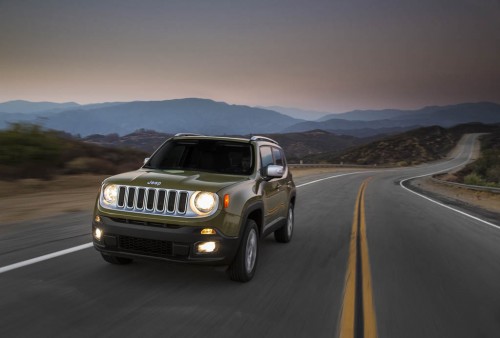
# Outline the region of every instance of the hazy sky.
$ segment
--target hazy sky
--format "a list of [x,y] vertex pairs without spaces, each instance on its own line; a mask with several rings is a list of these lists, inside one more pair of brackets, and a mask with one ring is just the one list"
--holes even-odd
[[202,97],[238,104],[259,105],[277,105],[337,112],[358,108],[414,108],[428,105],[457,103],[469,101],[500,101],[500,0],[265,0],[174,0],[0,0],[0,101],[19,99],[43,101],[75,101],[80,103]]

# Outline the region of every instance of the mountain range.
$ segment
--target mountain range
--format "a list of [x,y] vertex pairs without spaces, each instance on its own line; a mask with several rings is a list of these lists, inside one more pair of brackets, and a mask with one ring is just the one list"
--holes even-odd
[[330,113],[319,111],[313,110],[309,110],[287,107],[275,106],[271,106],[263,107],[259,106],[258,108],[262,108],[275,111],[289,116],[294,118],[306,120],[317,120],[327,115],[330,115]]
[[90,107],[86,106],[73,108],[56,113],[27,115],[13,112],[0,114],[0,122],[3,118],[4,124],[18,120],[23,121],[31,120],[49,129],[61,130],[73,134],[78,134],[85,136],[92,134],[104,134],[117,133],[121,135],[125,135],[142,128],[167,133],[190,132],[208,134],[248,134],[254,132],[274,132],[303,121],[269,110],[239,105],[230,105],[226,103],[203,99],[192,98],[161,101],[139,101],[123,103],[116,103]]
[[[298,163],[303,158],[307,156],[326,152],[330,153],[333,152],[338,153],[348,148],[366,144],[378,138],[360,138],[344,135],[337,135],[320,130],[315,130],[301,133],[263,134],[263,136],[269,137],[275,140],[284,148],[288,160],[294,163]],[[174,135],[154,131],[141,129],[127,135],[121,136],[117,134],[101,135],[98,134],[90,135],[82,139],[84,142],[99,145],[104,147],[121,148],[131,148],[144,151],[150,154],[155,150],[167,139]],[[237,137],[249,137],[249,135],[230,135]]]
[[305,121],[284,129],[285,132],[300,132],[315,129],[322,129],[333,133],[344,134],[359,136],[370,136],[376,133],[382,133],[392,134],[420,127],[437,125],[443,127],[449,127],[460,124],[474,122],[487,123],[496,123],[500,122],[500,105],[495,103],[487,102],[481,102],[477,103],[467,103],[445,106],[437,106],[427,107],[416,110],[397,110],[393,109],[381,110],[357,110],[340,114],[329,114],[316,121]]
[[[221,135],[236,134],[242,135],[249,134],[292,133],[321,130],[331,133],[361,137],[369,137],[382,134],[394,134],[419,127],[436,125],[446,127],[468,122],[495,123],[500,122],[500,104],[488,102],[468,103],[445,106],[432,106],[414,110],[399,110],[395,109],[377,110],[356,110],[339,114],[327,114],[314,121],[308,121],[292,117],[281,112],[294,111],[294,116],[306,116],[307,111],[290,108],[275,107],[279,112],[275,110],[241,105],[233,105],[206,99],[189,98],[159,101],[114,102],[82,105],[72,102],[63,103],[16,101],[0,103],[0,128],[6,128],[10,123],[21,122],[37,123],[48,129],[60,130],[76,135],[86,136],[94,134],[112,134],[127,135],[139,129],[147,129],[165,133],[191,132],[205,134]],[[317,116],[319,112],[309,111]]]
[[50,102],[34,102],[23,100],[15,100],[1,103],[0,104],[0,112],[15,114],[25,114],[44,115],[58,113],[67,110],[81,109],[86,110],[120,104],[124,102],[110,102],[90,104],[83,105],[73,102],[58,103]]

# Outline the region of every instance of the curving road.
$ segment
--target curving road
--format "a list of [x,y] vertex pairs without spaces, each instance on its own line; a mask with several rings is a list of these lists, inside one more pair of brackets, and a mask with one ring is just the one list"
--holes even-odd
[[262,241],[257,274],[249,284],[231,282],[220,268],[205,267],[145,261],[126,266],[113,266],[105,263],[92,247],[20,267],[11,265],[90,242],[90,212],[27,223],[0,226],[0,337],[74,337],[78,336],[129,337],[388,337],[498,337],[500,330],[500,234],[500,219],[474,218],[442,206],[405,189],[405,179],[436,172],[462,164],[468,160],[476,136],[463,138],[458,156],[454,159],[407,169],[370,171],[337,175],[324,174],[297,179],[298,195],[294,238],[290,244],[276,243],[271,236]]

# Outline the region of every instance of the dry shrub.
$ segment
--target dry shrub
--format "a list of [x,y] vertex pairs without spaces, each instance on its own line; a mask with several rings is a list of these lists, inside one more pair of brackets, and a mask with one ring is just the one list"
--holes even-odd
[[78,157],[66,163],[64,171],[65,174],[82,174],[86,173],[103,174],[112,174],[116,173],[118,168],[112,162],[105,160],[97,158],[85,157]]

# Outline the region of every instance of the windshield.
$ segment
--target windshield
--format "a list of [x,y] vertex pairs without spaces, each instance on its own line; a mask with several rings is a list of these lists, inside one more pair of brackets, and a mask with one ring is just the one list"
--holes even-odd
[[250,175],[253,171],[252,148],[251,144],[221,140],[171,140],[163,145],[151,158],[143,168],[148,168],[164,170],[171,169],[197,171],[204,171],[218,173],[241,175]]

